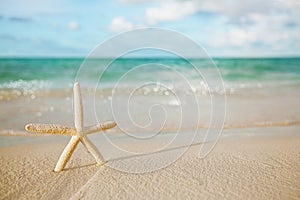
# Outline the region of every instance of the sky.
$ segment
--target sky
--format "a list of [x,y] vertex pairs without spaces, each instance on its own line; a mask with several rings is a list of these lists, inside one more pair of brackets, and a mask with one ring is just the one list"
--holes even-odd
[[210,56],[219,57],[273,57],[300,56],[300,0],[167,0],[163,1],[153,0],[114,0],[100,1],[92,0],[88,1],[72,0],[0,0],[0,57],[10,56],[17,57],[53,56],[58,57],[74,56],[85,57],[99,44],[108,39],[123,32],[133,30],[138,28],[153,27],[170,29],[183,34],[195,41],[205,49]]

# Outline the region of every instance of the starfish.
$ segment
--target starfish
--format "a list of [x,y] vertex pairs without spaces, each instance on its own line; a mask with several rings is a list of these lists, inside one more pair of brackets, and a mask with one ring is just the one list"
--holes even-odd
[[116,126],[116,122],[110,121],[100,124],[84,128],[84,123],[83,110],[82,99],[80,90],[80,86],[78,82],[76,82],[73,87],[74,103],[74,121],[75,127],[70,127],[54,124],[33,124],[33,123],[25,125],[25,130],[29,132],[45,134],[49,134],[68,135],[72,136],[69,142],[63,151],[55,167],[54,171],[57,172],[62,171],[66,165],[79,142],[81,142],[87,150],[87,151],[91,153],[99,166],[105,163],[103,157],[94,144],[88,139],[87,134],[93,133],[106,130],[112,128]]

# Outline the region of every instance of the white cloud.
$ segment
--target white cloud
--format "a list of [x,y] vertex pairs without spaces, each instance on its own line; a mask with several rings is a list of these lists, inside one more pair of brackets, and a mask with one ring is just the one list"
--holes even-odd
[[[283,14],[276,13],[267,15],[259,14],[252,14],[248,16],[252,18],[254,23],[248,26],[232,25],[227,26],[228,29],[221,29],[218,31],[211,31],[210,39],[206,41],[208,46],[214,48],[218,48],[229,49],[232,47],[238,47],[238,49],[243,49],[246,51],[251,48],[259,50],[262,46],[263,47],[267,48],[269,52],[288,49],[292,46],[296,46],[300,43],[299,36],[300,30],[299,26],[297,26],[290,28],[285,27],[293,17],[288,13]],[[299,17],[294,16],[294,18],[298,18]]]
[[215,33],[211,40],[209,42],[210,45],[214,47],[234,46],[241,46],[246,45],[250,43],[255,42],[257,39],[257,37],[251,33],[250,33],[243,29],[239,28],[234,28],[226,32],[221,32]]
[[129,30],[133,29],[134,27],[132,23],[126,20],[122,17],[117,17],[113,19],[109,27],[110,30],[114,32],[128,31]]
[[280,6],[285,5],[283,6],[293,8],[297,7],[300,8],[300,1],[298,0],[274,0],[276,5],[277,3],[279,7]]
[[146,9],[145,15],[146,15],[147,22],[152,25],[159,23],[159,22],[172,21],[178,20],[188,15],[190,15],[196,13],[197,9],[196,4],[192,1],[167,1],[163,3],[158,7],[153,7]]
[[[211,13],[220,14],[227,17],[233,21],[239,21],[239,18],[248,18],[248,16],[254,16],[259,17],[259,15],[265,15],[274,12],[284,12],[296,10],[300,9],[300,1],[296,0],[263,0],[265,1],[257,0],[194,0],[190,0],[186,1],[182,0],[169,0],[165,1],[159,1],[159,5],[155,7],[150,7],[146,9],[145,14],[148,23],[152,25],[159,23],[159,22],[174,21],[182,19],[183,17],[195,14],[199,12],[207,12]],[[149,2],[148,0],[123,0],[124,3],[133,4]]]
[[262,1],[258,0],[230,0],[232,1],[224,0],[205,0],[200,3],[199,4],[199,11],[203,11],[217,13],[226,15],[231,17],[235,17],[243,15],[247,15],[249,13],[265,13],[269,11],[274,6],[273,2],[275,1],[271,0],[266,0]]
[[[220,50],[226,53],[232,50],[235,54],[251,52],[259,54],[262,52],[287,52],[292,52],[300,48],[300,41],[299,37],[300,29],[300,23],[298,19],[300,18],[300,1],[298,0],[205,0],[175,0],[157,1],[153,2],[149,0],[122,0],[122,3],[131,4],[142,4],[147,5],[144,14],[144,25],[155,25],[164,22],[178,21],[186,17],[194,15],[198,13],[209,13],[213,14],[210,23],[201,28],[193,27],[186,31],[195,35],[196,39],[202,42],[214,50]],[[199,15],[198,19],[204,21],[210,15]],[[210,30],[202,37],[199,31],[204,30]],[[186,23],[189,23],[189,18],[186,18]],[[168,26],[168,22],[163,25]]]
[[68,28],[72,30],[75,30],[79,28],[79,24],[75,21],[71,21],[68,25]]

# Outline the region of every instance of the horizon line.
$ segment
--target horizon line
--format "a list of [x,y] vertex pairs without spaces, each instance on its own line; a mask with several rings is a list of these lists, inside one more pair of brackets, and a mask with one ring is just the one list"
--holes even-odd
[[[235,55],[237,56],[218,56],[198,57],[187,57],[187,59],[205,59],[209,58],[216,59],[261,59],[280,58],[300,58],[300,55],[283,55],[255,56],[239,56]],[[71,56],[69,55],[61,56],[49,55],[51,56],[40,55],[36,55],[28,56],[30,55],[24,56],[4,56],[0,55],[0,59],[87,59],[87,57],[81,56]],[[137,56],[135,57],[122,57],[118,59],[181,59],[181,57],[155,56]],[[112,57],[92,57],[88,59],[115,59]]]

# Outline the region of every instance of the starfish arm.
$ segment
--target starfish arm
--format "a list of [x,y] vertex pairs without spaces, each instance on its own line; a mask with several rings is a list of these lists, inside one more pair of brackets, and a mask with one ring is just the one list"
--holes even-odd
[[105,163],[103,156],[101,154],[93,143],[85,136],[81,137],[81,139],[80,137],[81,141],[85,147],[88,151],[89,152],[90,152],[95,159],[97,163],[97,164],[101,164]]
[[53,134],[70,135],[76,135],[76,129],[74,128],[64,126],[55,124],[34,124],[30,123],[32,124],[28,124],[25,126],[25,130],[29,132],[35,133],[46,134]]
[[82,99],[80,90],[80,86],[78,82],[77,81],[74,85],[73,89],[74,95],[74,117],[75,127],[77,131],[77,132],[81,137],[81,135],[83,131],[84,123],[83,114],[83,110]]
[[116,126],[116,123],[113,121],[107,121],[109,122],[105,122],[97,125],[87,127],[85,131],[85,134],[90,134],[96,132],[104,131],[105,130],[110,129]]
[[81,139],[77,136],[72,136],[71,139],[67,145],[59,158],[59,159],[56,165],[54,170],[55,172],[59,172],[63,170],[70,158],[74,151],[80,140]]

